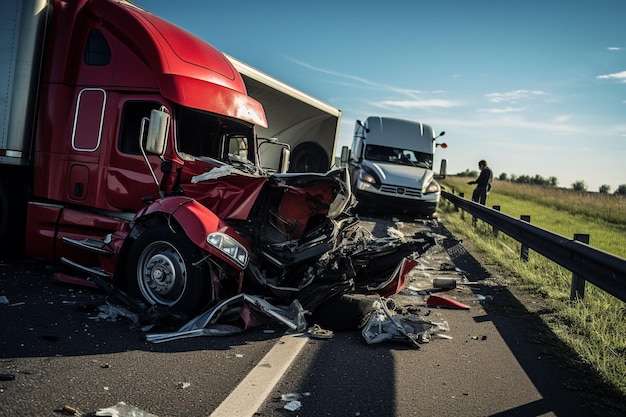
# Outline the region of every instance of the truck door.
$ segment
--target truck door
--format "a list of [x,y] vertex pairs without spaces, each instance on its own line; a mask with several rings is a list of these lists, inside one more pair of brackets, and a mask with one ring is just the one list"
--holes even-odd
[[[136,211],[145,206],[141,198],[148,197],[158,198],[159,194],[158,186],[155,182],[140,151],[140,138],[142,121],[144,117],[149,118],[151,110],[161,108],[163,104],[151,98],[134,97],[120,101],[119,127],[116,142],[111,149],[104,190],[106,201],[113,208],[125,211]],[[152,155],[148,157],[156,175],[160,181],[163,172],[159,169],[161,161],[158,156]]]

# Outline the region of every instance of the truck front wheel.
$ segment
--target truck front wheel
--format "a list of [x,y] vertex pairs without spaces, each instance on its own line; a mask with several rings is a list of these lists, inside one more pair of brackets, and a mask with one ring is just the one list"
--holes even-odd
[[132,295],[139,296],[152,305],[166,306],[187,314],[195,314],[212,301],[211,297],[212,293],[211,274],[210,267],[204,263],[193,264],[201,258],[201,250],[193,244],[182,231],[174,230],[166,225],[159,225],[147,229],[135,242],[130,250],[126,276],[128,288]]

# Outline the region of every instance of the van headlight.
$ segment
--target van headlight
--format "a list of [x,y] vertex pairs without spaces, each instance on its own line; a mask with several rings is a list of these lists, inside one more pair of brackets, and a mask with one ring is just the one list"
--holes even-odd
[[364,182],[366,182],[372,185],[377,185],[377,181],[375,177],[364,170],[360,170],[359,173],[359,179]]
[[211,246],[217,249],[243,268],[246,268],[248,261],[248,251],[243,245],[227,234],[220,232],[214,232],[207,235],[206,242]]
[[432,180],[431,180],[425,189],[423,193],[425,194],[429,194],[436,193],[440,192],[440,187],[438,183],[436,181]]

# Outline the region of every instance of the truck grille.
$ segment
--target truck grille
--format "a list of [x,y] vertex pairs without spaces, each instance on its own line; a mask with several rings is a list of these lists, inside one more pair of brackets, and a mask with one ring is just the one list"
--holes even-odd
[[396,196],[400,196],[416,198],[421,198],[421,190],[416,188],[404,187],[395,186],[382,184],[380,190],[382,193],[391,194]]

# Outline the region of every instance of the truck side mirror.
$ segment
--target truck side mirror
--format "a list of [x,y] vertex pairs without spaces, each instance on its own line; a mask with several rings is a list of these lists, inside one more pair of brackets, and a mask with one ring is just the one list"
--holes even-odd
[[341,152],[340,161],[343,163],[345,163],[349,161],[350,153],[348,146],[343,146]]
[[289,170],[290,149],[290,145],[285,143],[280,142],[275,138],[258,138],[258,146],[257,146],[259,158],[259,164],[263,170],[274,173],[276,172],[281,173],[285,173]]
[[281,153],[279,163],[279,172],[281,173],[285,173],[287,172],[289,168],[290,158],[290,149],[286,147],[281,148]]
[[162,156],[165,151],[165,147],[170,117],[168,113],[154,109],[151,112],[145,146],[145,150],[150,153]]

